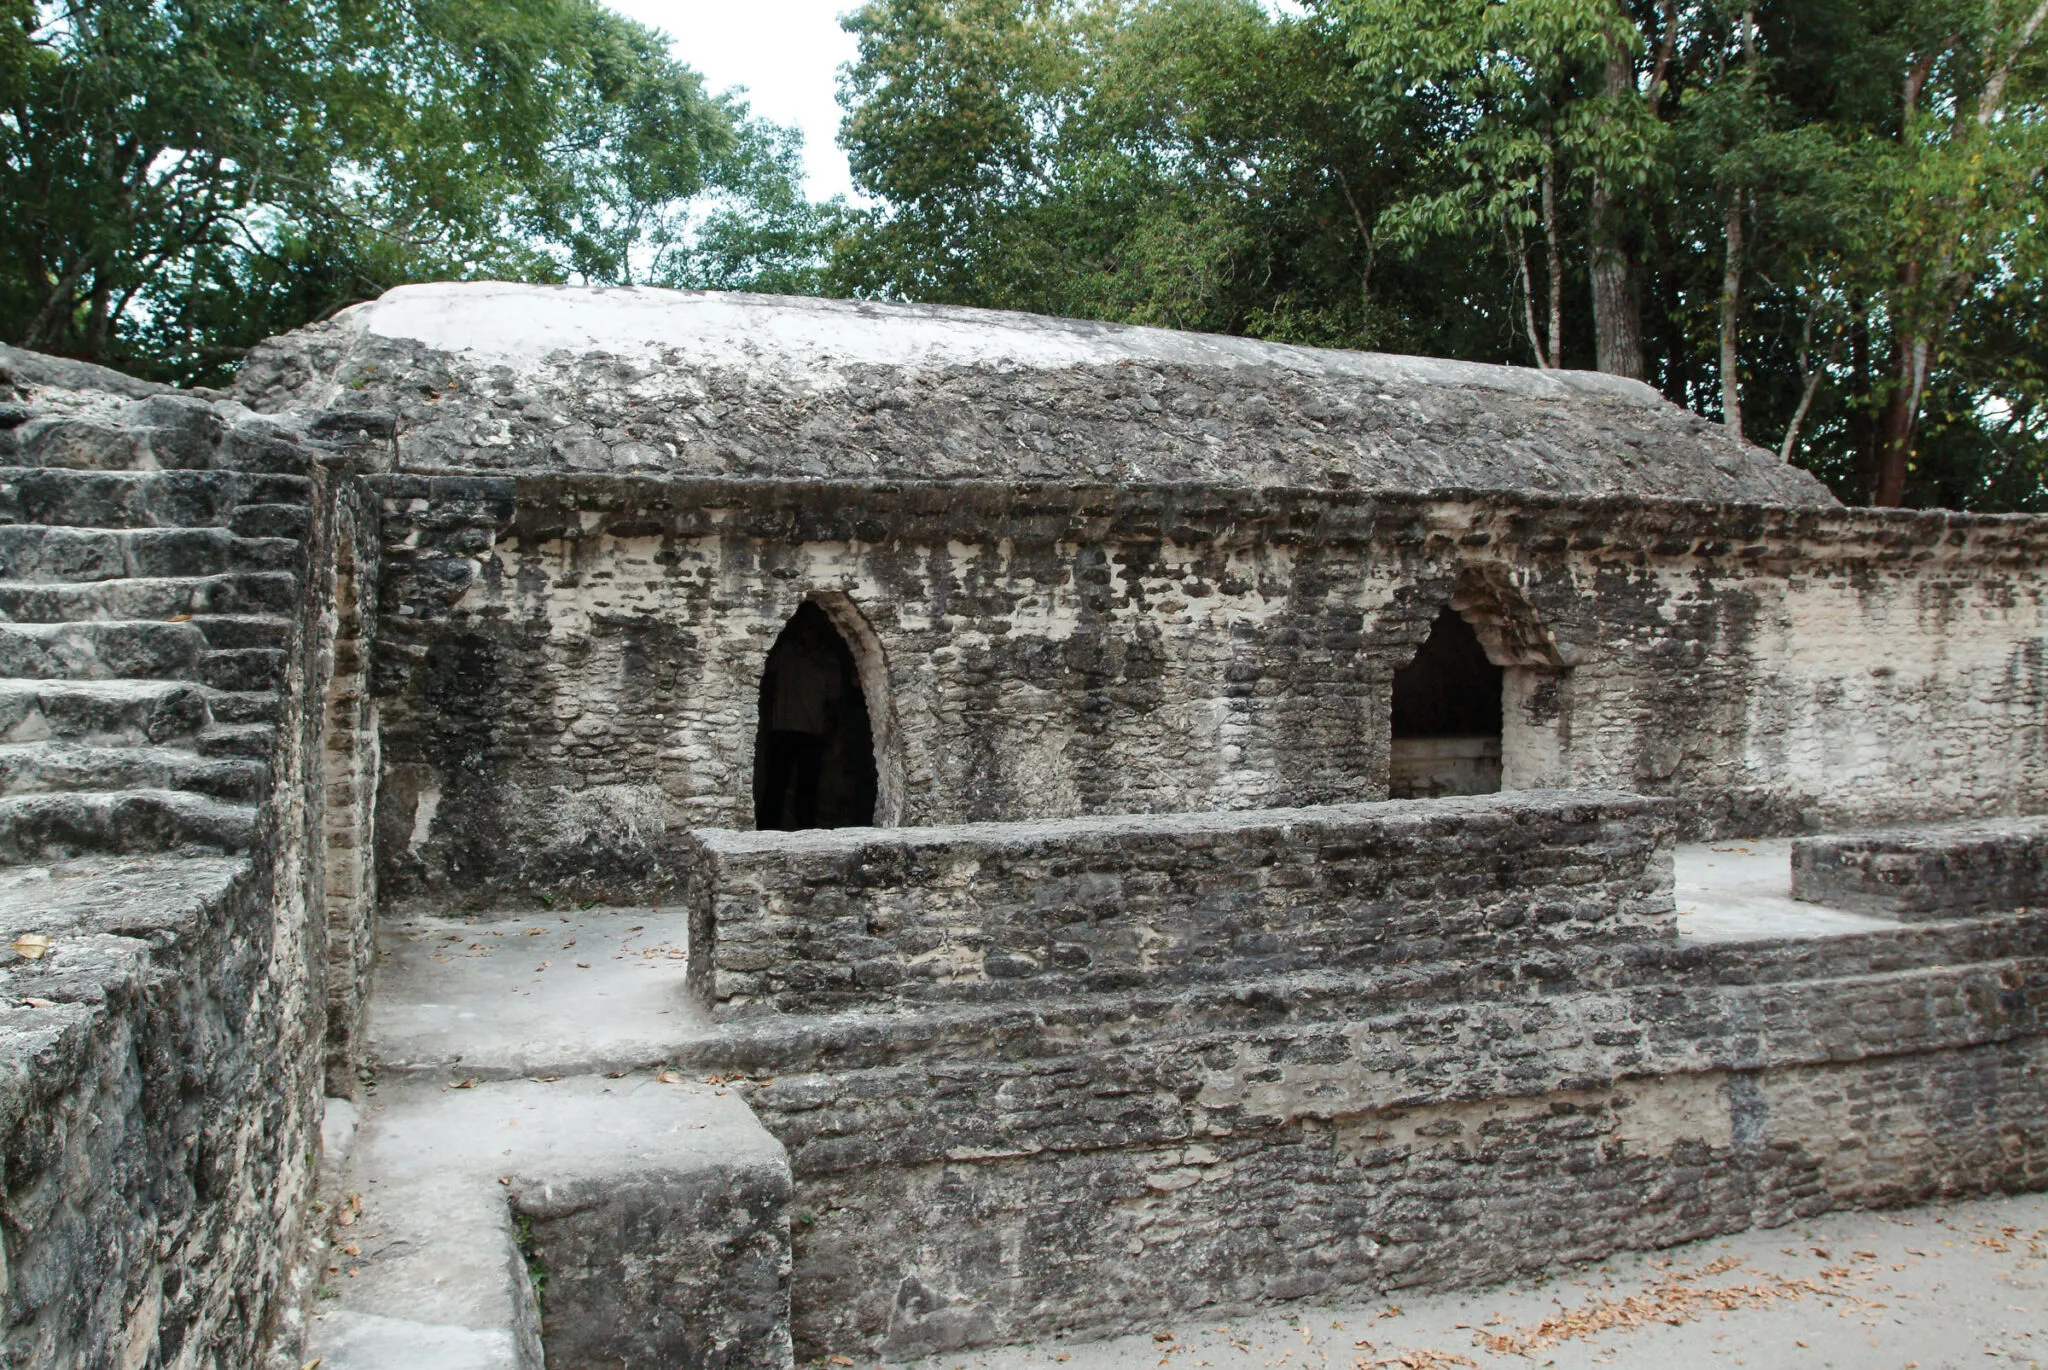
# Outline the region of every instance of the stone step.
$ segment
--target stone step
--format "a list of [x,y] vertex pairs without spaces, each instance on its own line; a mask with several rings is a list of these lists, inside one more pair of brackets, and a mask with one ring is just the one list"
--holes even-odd
[[221,624],[221,635],[229,639],[264,644],[214,647],[200,621],[167,622],[106,620],[55,624],[0,624],[0,677],[39,680],[107,680],[130,679],[195,680],[224,691],[274,690],[283,678],[287,652],[273,644],[290,625],[281,620],[248,619]]
[[80,623],[38,624],[0,624],[0,677],[39,680],[102,680],[135,679],[197,680],[206,678],[210,654],[205,634],[190,622],[100,620]]
[[285,650],[268,647],[250,647],[209,651],[201,664],[201,677],[209,686],[222,691],[268,691],[277,689],[283,680],[287,658]]
[[0,618],[16,622],[78,622],[105,619],[167,620],[181,614],[294,614],[297,608],[298,580],[291,571],[262,572],[233,572],[204,576],[141,577],[68,583],[0,579]]
[[182,681],[48,681],[0,680],[0,741],[31,742],[55,738],[115,745],[142,745],[195,735],[212,721],[209,693],[204,687]]
[[255,614],[200,614],[191,616],[190,623],[202,633],[210,647],[217,650],[248,648],[285,648],[290,641],[293,625],[292,619],[279,615]]
[[213,576],[236,571],[290,570],[297,567],[304,551],[300,542],[289,538],[260,537],[244,538],[219,528],[84,529],[36,524],[0,526],[0,579],[46,582],[96,582],[141,576]]
[[255,723],[274,724],[278,719],[280,703],[275,690],[247,691],[209,690],[207,698],[214,723]]
[[56,739],[112,745],[162,744],[173,739],[195,737],[212,724],[275,723],[279,704],[273,692],[229,692],[173,680],[48,681],[0,679],[0,742],[31,742]]
[[[232,527],[239,522],[244,508],[280,512],[249,515],[250,527],[234,527],[242,535],[303,536],[311,483],[303,476],[248,475],[236,472],[189,470],[107,472],[25,467],[0,467],[0,525],[48,525],[99,529]],[[281,513],[286,509],[298,510],[296,522]],[[276,520],[275,532],[257,525]]]
[[144,789],[113,792],[42,793],[0,797],[0,864],[15,865],[38,861],[62,860],[95,853],[167,852],[193,849],[234,854],[248,851],[255,828],[256,809],[175,790]]
[[195,750],[203,757],[267,759],[274,743],[277,728],[272,723],[216,723],[200,731],[192,739]]
[[[474,1082],[453,1090],[446,1079],[380,1088],[375,1107],[364,1114],[335,1186],[356,1208],[356,1220],[331,1249],[310,1324],[308,1353],[325,1370],[534,1370],[542,1366],[723,1366],[738,1370],[782,1370],[792,1364],[789,1298],[791,1179],[788,1154],[733,1090],[655,1070],[630,1075]],[[545,1276],[545,1309],[536,1306],[537,1276]]]
[[0,744],[0,796],[33,793],[172,789],[240,803],[252,803],[261,796],[269,773],[263,760],[211,757],[184,748],[148,746],[110,747],[53,741]]
[[228,527],[238,536],[256,538],[286,538],[303,541],[307,534],[309,514],[305,504],[275,503],[245,503],[234,511]]

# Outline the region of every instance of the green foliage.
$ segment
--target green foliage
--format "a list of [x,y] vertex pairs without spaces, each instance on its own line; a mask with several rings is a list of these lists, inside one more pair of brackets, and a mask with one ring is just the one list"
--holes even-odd
[[[1113,0],[1067,6],[1044,0],[878,0],[848,19],[861,47],[841,94],[850,111],[842,135],[857,181],[882,207],[858,220],[835,254],[832,284],[853,291],[1349,346],[1372,346],[1495,357],[1513,344],[1506,314],[1487,299],[1467,245],[1451,243],[1411,260],[1388,261],[1380,250],[1378,218],[1405,173],[1421,130],[1394,119],[1370,128],[1359,120],[1341,38],[1324,22],[1272,16],[1252,0]],[[1461,295],[1480,307],[1441,307]]]
[[873,0],[846,21],[860,48],[843,86],[844,144],[872,209],[846,215],[823,288],[1476,359],[1596,364],[1595,263],[1603,250],[1625,267],[1648,378],[1679,402],[1722,417],[1724,394],[1741,397],[1743,430],[1823,474],[1847,499],[1869,500],[1889,463],[1901,484],[1886,497],[1980,508],[2048,508],[2044,410],[2042,174],[2048,158],[2041,0],[1707,0],[1323,0],[1306,16],[1277,15],[1250,0]]
[[683,237],[661,256],[648,278],[656,283],[680,288],[745,291],[793,296],[830,293],[829,262],[835,245],[846,237],[853,217],[843,201],[812,202],[803,193],[802,142],[799,133],[758,122],[744,124],[732,149],[712,169],[719,190]]
[[749,121],[738,103],[708,96],[696,74],[670,58],[664,38],[588,0],[80,0],[64,9],[0,1],[0,193],[11,209],[0,229],[0,336],[173,379],[216,379],[249,343],[409,280],[488,277],[621,283],[659,273],[690,244],[697,199],[713,190],[730,200],[777,189],[759,169],[743,185],[731,183],[772,130]]

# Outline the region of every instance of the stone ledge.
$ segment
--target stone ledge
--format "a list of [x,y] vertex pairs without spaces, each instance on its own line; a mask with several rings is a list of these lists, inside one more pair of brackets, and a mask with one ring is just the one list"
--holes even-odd
[[1034,822],[778,833],[696,830],[681,860],[691,921],[692,985],[725,1005],[804,1013],[936,999],[1028,999],[1295,971],[1532,954],[1573,942],[1666,938],[1674,934],[1671,857],[1674,802],[1601,791],[1526,791],[1485,797],[1186,814],[1105,816]]
[[1934,919],[2004,912],[2048,905],[2048,817],[1992,820],[1956,825],[1797,839],[1792,847],[1792,894],[1795,899],[1911,919]]
[[423,473],[369,474],[364,481],[380,502],[395,545],[413,528],[422,554],[454,544],[473,551],[473,528],[531,543],[599,537],[755,535],[817,541],[943,540],[966,526],[993,536],[1046,542],[1064,539],[1210,541],[1424,549],[1466,555],[1483,546],[1504,554],[1655,560],[1686,559],[1751,568],[1815,565],[1839,561],[2038,565],[2048,544],[2048,517],[1853,508],[1797,508],[1715,501],[1501,492],[1459,487],[1412,493],[1337,491],[1279,486],[1249,488],[1199,483],[1090,485],[1036,481],[723,478]]
[[[425,1086],[383,1091],[361,1123],[342,1188],[361,1197],[337,1235],[312,1332],[312,1349],[331,1370],[541,1370],[543,1341],[553,1363],[723,1366],[730,1370],[785,1370],[789,1363],[789,1173],[782,1147],[760,1127],[735,1091],[641,1076],[477,1083],[458,1090]],[[545,1291],[535,1300],[529,1264],[546,1273]]]

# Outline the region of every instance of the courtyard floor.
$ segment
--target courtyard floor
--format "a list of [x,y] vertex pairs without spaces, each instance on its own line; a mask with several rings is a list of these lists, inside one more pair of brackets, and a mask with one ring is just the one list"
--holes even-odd
[[1655,1367],[1660,1370],[1742,1365],[1757,1370],[1950,1370],[1968,1367],[2048,1365],[2048,1193],[1888,1212],[1850,1212],[1555,1272],[1547,1280],[1432,1296],[1393,1295],[1367,1303],[1291,1310],[1225,1320],[1184,1317],[1138,1335],[1097,1342],[1052,1341],[918,1362],[918,1370],[1419,1370],[1447,1367]]

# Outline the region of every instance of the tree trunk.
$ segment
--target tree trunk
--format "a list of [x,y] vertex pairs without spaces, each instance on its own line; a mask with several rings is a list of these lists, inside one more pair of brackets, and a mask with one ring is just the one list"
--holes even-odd
[[1608,193],[1604,187],[1595,187],[1593,213],[1596,240],[1592,251],[1591,268],[1597,368],[1604,372],[1637,379],[1644,377],[1639,308],[1632,286],[1627,255],[1612,237],[1612,216]]
[[1867,503],[1874,499],[1877,476],[1878,432],[1871,405],[1871,342],[1867,315],[1858,313],[1852,325],[1850,336],[1852,377],[1848,424],[1852,442],[1853,460],[1852,477],[1854,498]]
[[1555,199],[1556,160],[1552,157],[1546,159],[1542,174],[1542,204],[1546,249],[1548,367],[1555,370],[1562,367],[1562,340],[1563,274],[1559,227]]
[[1905,333],[1894,339],[1892,388],[1884,408],[1874,504],[1891,507],[1903,506],[1910,458],[1914,449],[1921,406],[1925,393],[1932,343],[1927,337]]
[[1904,504],[1906,478],[1915,430],[1915,398],[1909,381],[1911,343],[1902,337],[1895,342],[1893,350],[1893,383],[1880,417],[1875,489],[1872,502],[1878,506],[1895,507]]
[[[1907,470],[1916,432],[1918,412],[1924,387],[1927,340],[1904,318],[1894,318],[1890,386],[1881,418],[1874,504],[1893,508],[1904,503]],[[1922,270],[1918,261],[1907,261],[1899,268],[1898,279],[1902,295],[1908,299],[1921,282]]]
[[[1632,285],[1629,259],[1620,241],[1620,218],[1607,177],[1595,178],[1592,194],[1592,243],[1590,269],[1593,298],[1597,368],[1604,372],[1640,379],[1645,376],[1639,303]],[[1627,52],[1617,51],[1608,58],[1604,77],[1608,95],[1618,96],[1633,89],[1633,64]]]
[[1742,192],[1738,190],[1731,194],[1726,215],[1723,289],[1720,305],[1720,376],[1723,423],[1734,436],[1740,438],[1744,432],[1738,373],[1738,329],[1744,246],[1744,229],[1742,211]]

